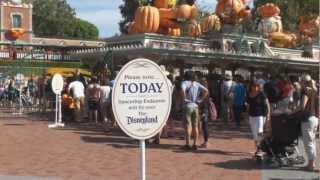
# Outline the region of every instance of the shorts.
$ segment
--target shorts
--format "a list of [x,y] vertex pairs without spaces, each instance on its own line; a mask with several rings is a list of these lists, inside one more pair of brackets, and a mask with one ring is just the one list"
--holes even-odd
[[196,128],[198,126],[199,116],[199,112],[198,107],[189,107],[187,106],[185,110],[186,120],[186,126],[188,127],[192,126],[192,128]]
[[88,103],[89,110],[98,110],[99,106],[99,105],[98,101],[93,100],[89,100]]
[[263,116],[256,116],[254,117],[250,116],[249,118],[249,122],[251,130],[253,137],[253,138],[255,141],[259,141],[260,139],[259,134],[262,134],[264,129],[265,119],[265,117]]

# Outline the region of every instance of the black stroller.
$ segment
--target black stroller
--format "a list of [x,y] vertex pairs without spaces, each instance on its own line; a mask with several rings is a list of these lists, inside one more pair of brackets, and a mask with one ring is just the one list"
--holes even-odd
[[[298,112],[289,115],[287,114],[283,114],[275,115],[271,117],[271,127],[272,131],[271,136],[263,138],[260,144],[261,150],[266,153],[266,161],[269,166],[279,167],[286,166],[291,166],[296,165],[303,164],[305,161],[297,146],[298,146],[298,140],[301,133],[300,122],[303,115],[303,112]],[[261,161],[261,158],[256,160]]]

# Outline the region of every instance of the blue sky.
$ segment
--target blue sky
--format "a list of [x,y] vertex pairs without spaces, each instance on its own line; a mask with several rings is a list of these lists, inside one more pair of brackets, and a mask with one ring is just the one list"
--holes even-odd
[[[100,33],[100,37],[109,37],[119,32],[119,28],[118,24],[121,19],[121,15],[120,12],[119,7],[122,3],[122,0],[68,0],[69,4],[74,8],[79,18],[86,20],[96,25],[99,29]],[[216,4],[216,0],[197,0],[197,3],[201,6],[205,6],[213,11]]]

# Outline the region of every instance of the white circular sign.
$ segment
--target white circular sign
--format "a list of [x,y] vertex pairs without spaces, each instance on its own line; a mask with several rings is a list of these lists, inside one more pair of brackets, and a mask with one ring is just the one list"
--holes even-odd
[[112,107],[116,121],[124,132],[132,138],[142,140],[150,138],[156,135],[163,127],[168,119],[171,107],[171,84],[164,73],[162,72],[160,67],[155,63],[146,59],[135,59],[124,66],[117,76],[113,87],[112,96]]
[[56,94],[60,94],[63,89],[64,83],[62,75],[58,74],[55,74],[53,77],[51,85],[52,87],[53,92]]
[[18,74],[16,74],[15,79],[17,81],[23,81],[24,79],[24,75],[20,73]]
[[19,73],[17,75],[16,73],[15,80],[17,85],[20,86],[24,84],[24,80],[25,78],[23,74]]

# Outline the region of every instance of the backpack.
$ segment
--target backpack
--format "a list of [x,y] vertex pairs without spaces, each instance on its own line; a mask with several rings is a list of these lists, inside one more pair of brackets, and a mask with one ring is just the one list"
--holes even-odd
[[209,98],[209,106],[210,104],[209,109],[209,115],[211,120],[213,121],[217,120],[218,116],[218,115],[215,103],[213,102],[212,98]]

